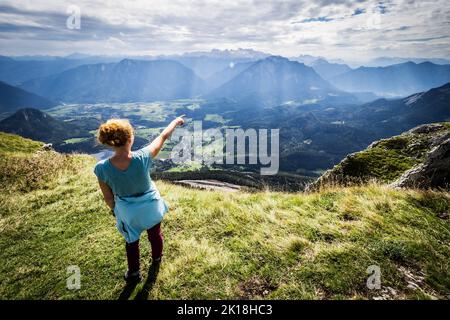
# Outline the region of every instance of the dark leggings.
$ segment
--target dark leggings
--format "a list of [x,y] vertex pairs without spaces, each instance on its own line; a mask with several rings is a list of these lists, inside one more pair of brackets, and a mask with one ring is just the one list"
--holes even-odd
[[[163,237],[160,223],[147,230],[148,239],[150,242],[152,250],[152,258],[155,259],[162,257],[163,243]],[[140,259],[139,244],[139,240],[131,243],[126,243],[126,250],[128,266],[128,270],[131,272],[138,271],[140,268]]]

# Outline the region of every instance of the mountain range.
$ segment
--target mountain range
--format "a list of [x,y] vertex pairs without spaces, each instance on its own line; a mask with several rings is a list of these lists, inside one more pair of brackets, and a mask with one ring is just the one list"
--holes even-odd
[[[275,58],[266,53],[248,49],[236,50],[212,50],[208,52],[192,52],[179,55],[145,56],[124,58],[117,56],[92,56],[78,53],[63,57],[42,56],[0,57],[0,80],[58,102],[103,102],[148,101],[167,99],[220,96],[217,89],[226,84],[228,98],[233,99],[241,94],[240,86],[243,78],[240,73],[247,72],[252,65]],[[431,60],[439,64],[430,62],[408,62],[380,67],[360,67],[354,70],[342,62],[332,62],[320,57],[303,55],[289,59],[292,70],[287,71],[285,58],[280,57],[274,67],[279,71],[265,74],[265,79],[258,82],[276,83],[280,80],[279,75],[288,72],[292,74],[299,67],[293,62],[299,62],[313,69],[318,76],[336,90],[345,91],[361,102],[368,102],[380,97],[402,97],[443,85],[450,81],[450,65],[444,65],[445,60]],[[324,95],[314,92],[316,86],[311,86],[313,90],[305,90],[312,79],[309,72],[305,67],[305,76],[298,77],[292,87],[298,84],[300,94],[293,94],[287,89],[288,93],[273,89],[269,94],[275,97],[263,102],[264,105],[283,100],[279,97],[292,96],[299,100],[308,100],[313,97]],[[394,58],[392,62],[403,60]],[[246,96],[251,96],[252,92],[247,92]]]
[[56,103],[32,93],[26,91],[8,84],[0,81],[0,114],[13,112],[21,108],[27,108],[27,107],[40,109],[54,107]]
[[[185,55],[180,58],[209,59],[227,61],[223,68],[204,79],[181,62],[172,60],[138,60],[128,59],[107,63],[84,64],[54,74],[28,80],[18,88],[0,81],[0,111],[2,120],[0,130],[16,133],[35,139],[55,143],[61,151],[82,150],[88,152],[98,148],[91,132],[97,128],[101,118],[66,117],[64,122],[31,108],[45,110],[61,102],[76,103],[155,101],[200,97],[199,108],[182,110],[193,120],[203,120],[210,114],[222,116],[228,125],[246,128],[281,128],[281,169],[287,171],[326,169],[338,162],[348,154],[362,149],[375,140],[398,134],[420,124],[450,120],[450,79],[445,82],[449,73],[450,65],[439,65],[428,62],[418,64],[411,62],[385,67],[362,67],[354,70],[341,63],[331,63],[323,59],[306,59],[309,65],[278,56],[260,57],[258,52],[247,52],[245,57],[243,52],[211,52]],[[93,58],[76,55],[60,60],[84,60]],[[0,61],[27,62],[0,56]],[[400,98],[379,98],[371,92]],[[80,139],[66,146],[63,141],[72,138]],[[42,58],[41,62],[58,61],[58,58]],[[137,115],[132,119],[141,125],[146,126]],[[205,121],[206,126],[217,126],[214,121]],[[143,139],[137,143],[141,145],[147,142]]]
[[324,79],[328,81],[337,76],[348,72],[352,70],[348,65],[344,64],[335,63],[331,63],[326,60],[321,58],[321,59],[314,60],[314,61],[307,65],[311,67]]
[[356,109],[341,112],[342,119],[357,126],[364,127],[373,132],[375,138],[380,138],[395,135],[421,124],[446,121],[450,121],[450,82],[444,85],[427,91],[414,94],[405,98],[391,100],[385,99],[381,99],[362,105]]
[[24,83],[21,88],[51,98],[56,101],[93,103],[100,102],[119,102],[164,100],[193,97],[201,93],[207,85],[192,71],[178,62],[169,60],[143,61],[125,59],[117,63],[85,65],[48,77],[31,80]]
[[445,65],[450,64],[450,60],[449,59],[437,58],[414,58],[392,57],[380,57],[372,60],[366,63],[365,65],[369,67],[383,67],[391,65],[404,63],[409,61],[417,63],[428,62],[426,61],[436,64]]
[[282,57],[272,56],[253,63],[235,76],[230,80],[212,91],[205,97],[212,98],[226,97],[250,105],[256,104],[261,105],[270,106],[291,101],[300,101],[304,103],[308,101],[322,100],[331,98],[336,100],[340,98],[348,102],[356,102],[356,99],[350,95],[337,89],[318,75],[313,68],[307,66],[301,63],[289,60]]
[[[195,120],[203,120],[206,114],[216,113],[229,119],[227,125],[245,128],[280,128],[280,168],[284,171],[306,174],[310,171],[328,169],[348,154],[363,149],[373,141],[398,134],[415,126],[424,123],[450,121],[450,83],[443,86],[396,100],[381,99],[357,106],[345,105],[328,107],[318,103],[305,105],[295,104],[284,104],[268,107],[248,108],[244,109],[236,107],[236,103],[227,105],[219,102],[208,104],[197,109],[189,110],[189,117]],[[54,143],[56,149],[64,152],[79,151],[92,153],[101,149],[91,132],[97,128],[101,120],[92,118],[73,118],[63,121],[54,118],[38,110],[26,109],[19,111],[0,122],[0,131],[15,133],[30,138]],[[136,148],[147,143],[146,139],[136,137]],[[78,138],[69,144],[64,144],[65,139]]]
[[252,128],[280,128],[280,168],[286,171],[295,172],[300,168],[310,170],[330,168],[348,154],[364,149],[373,141],[399,134],[420,124],[446,121],[450,121],[450,82],[446,85],[399,99],[379,99],[372,102],[359,105],[344,105],[331,107],[320,104],[302,105],[289,104],[256,109],[238,110],[231,113],[233,120],[228,125],[239,125]]
[[450,81],[450,65],[439,65],[429,62],[425,62],[417,64],[413,62],[408,62],[400,64],[383,67],[361,67],[333,77],[330,81],[337,87],[342,90],[350,92],[371,92],[378,95],[386,97],[397,97],[409,95],[443,85]]
[[261,105],[268,106],[293,100],[304,102],[315,100],[325,100],[353,103],[359,102],[355,97],[336,88],[317,74],[314,69],[303,64],[281,57],[271,56],[254,62],[249,61],[229,65],[224,69],[216,73],[205,81],[199,77],[190,69],[179,62],[171,60],[135,60],[125,59],[116,63],[105,63],[84,65],[52,75],[27,81],[20,86],[23,89],[59,102],[74,103],[122,102],[166,100],[203,96],[208,99],[215,98],[229,98],[250,106],[255,105]]

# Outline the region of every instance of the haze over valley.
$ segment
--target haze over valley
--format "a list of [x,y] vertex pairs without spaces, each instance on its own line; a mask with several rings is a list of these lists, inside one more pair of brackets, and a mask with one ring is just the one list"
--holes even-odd
[[[428,62],[406,62],[385,66],[352,68],[346,64],[329,62],[322,57],[300,56],[293,58],[275,56],[249,49],[241,49],[231,51],[218,50],[161,57],[111,57],[74,54],[67,57],[34,58],[30,57],[3,57],[0,61],[0,76],[3,104],[0,110],[1,117],[0,130],[52,143],[56,149],[65,152],[84,152],[96,154],[104,150],[96,143],[95,134],[98,124],[112,117],[128,118],[137,129],[136,148],[144,145],[154,138],[173,117],[184,113],[189,120],[187,128],[192,130],[192,120],[202,120],[204,128],[280,128],[280,171],[313,177],[336,164],[348,154],[364,149],[373,141],[397,134],[423,123],[446,121],[450,120],[450,65]],[[227,169],[256,171],[256,166],[242,166]],[[163,159],[170,156],[170,144],[163,153]],[[199,168],[202,164],[191,164],[186,169]]]

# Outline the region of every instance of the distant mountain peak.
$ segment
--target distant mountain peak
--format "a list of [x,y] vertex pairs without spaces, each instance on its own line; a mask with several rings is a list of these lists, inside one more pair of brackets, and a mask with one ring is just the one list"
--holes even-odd
[[20,109],[9,118],[13,119],[19,123],[21,123],[20,126],[22,126],[28,123],[28,125],[32,125],[37,121],[41,122],[50,119],[50,121],[54,121],[54,120],[51,116],[44,112],[33,108],[22,108],[24,109]]
[[45,113],[39,110],[32,108],[22,108],[24,109],[19,109],[15,114],[16,117],[20,118],[20,117],[24,119],[25,121],[29,121],[30,117],[40,118],[44,119],[48,117],[48,114]]
[[36,109],[30,108],[24,108],[17,111],[9,117],[0,121],[0,131],[16,134],[20,135],[24,137],[46,142],[60,142],[70,137],[74,137],[86,135],[79,127],[56,119],[46,113]]
[[416,65],[418,64],[412,61],[408,61],[403,63],[397,64],[400,65]]
[[302,103],[306,101],[332,99],[340,99],[345,98],[349,101],[355,98],[352,96],[335,89],[332,85],[319,76],[314,69],[296,61],[292,61],[284,57],[273,55],[257,61],[230,80],[214,90],[208,96],[216,98],[221,97],[229,98],[242,103],[248,106],[271,106],[293,101],[299,101]]
[[265,57],[267,58],[260,60],[262,61],[266,60],[267,61],[280,61],[287,62],[291,61],[287,58],[282,56],[276,55],[272,55],[268,57]]
[[290,63],[294,64],[301,64],[295,61],[292,61],[284,57],[280,56],[273,55],[259,60],[255,63],[255,65],[274,64],[286,64]]
[[[149,63],[149,64],[153,61],[148,61],[135,59],[129,58],[124,58],[118,62],[118,65],[137,65],[143,63]],[[161,61],[160,59],[159,61]]]
[[0,112],[13,112],[21,108],[25,108],[30,107],[42,109],[53,107],[56,103],[46,99],[33,93],[26,91],[22,89],[8,84],[0,81]]
[[435,65],[437,64],[434,63],[429,61],[426,61],[422,62],[416,64],[428,66]]

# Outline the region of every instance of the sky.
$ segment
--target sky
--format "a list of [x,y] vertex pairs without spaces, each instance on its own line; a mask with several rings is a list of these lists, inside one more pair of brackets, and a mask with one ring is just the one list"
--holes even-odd
[[107,55],[150,55],[169,54],[216,49],[250,48],[268,53],[292,57],[306,54],[334,59],[351,60],[366,60],[386,56],[395,57],[450,58],[450,11],[449,0],[352,0],[319,0],[313,1],[295,0],[277,1],[255,0],[195,0],[191,1],[173,0],[90,0],[57,1],[41,0],[0,0],[0,55],[66,55],[76,52]]

